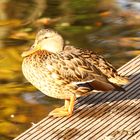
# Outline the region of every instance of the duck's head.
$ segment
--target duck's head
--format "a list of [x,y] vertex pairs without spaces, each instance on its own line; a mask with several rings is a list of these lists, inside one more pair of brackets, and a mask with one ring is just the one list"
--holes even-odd
[[39,50],[47,50],[49,52],[53,53],[57,53],[63,50],[64,42],[64,41],[61,35],[60,35],[56,32],[52,30],[48,29],[43,29],[41,30],[37,33],[35,41],[31,48],[29,50],[22,53],[22,57],[25,57],[33,53],[34,53]]

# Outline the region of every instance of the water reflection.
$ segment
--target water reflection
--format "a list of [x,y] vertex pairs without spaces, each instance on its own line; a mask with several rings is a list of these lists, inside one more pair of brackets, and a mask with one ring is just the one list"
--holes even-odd
[[53,1],[51,0],[22,0],[18,1],[14,0],[4,0],[0,2],[0,90],[0,112],[1,110],[0,119],[0,139],[9,140],[18,135],[32,125],[46,116],[52,109],[62,105],[63,101],[50,98],[39,92],[24,79],[21,70],[21,65],[22,59],[20,55],[25,50],[31,45],[35,37],[36,31],[40,28],[53,28],[62,34],[66,40],[77,47],[91,49],[105,56],[117,67],[119,67],[135,56],[139,54],[140,38],[139,39],[140,31],[140,2],[131,0],[103,0],[98,2],[91,0],[85,1],[81,0],[77,1],[73,0],[62,1],[58,0]]

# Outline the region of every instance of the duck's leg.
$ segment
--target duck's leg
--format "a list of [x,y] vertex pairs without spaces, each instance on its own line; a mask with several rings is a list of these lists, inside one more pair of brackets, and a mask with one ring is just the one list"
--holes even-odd
[[50,116],[59,117],[69,116],[72,115],[73,110],[74,106],[74,103],[76,98],[73,94],[70,98],[71,99],[65,99],[65,105],[63,107],[54,109],[53,111],[49,113]]

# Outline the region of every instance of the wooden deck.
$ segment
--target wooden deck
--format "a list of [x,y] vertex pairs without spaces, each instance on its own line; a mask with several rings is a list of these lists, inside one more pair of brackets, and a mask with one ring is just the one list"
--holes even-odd
[[75,111],[73,116],[69,118],[65,117],[66,118],[58,118],[48,117],[48,116],[38,123],[20,135],[13,140],[140,140],[140,56],[138,56],[132,60],[118,70],[122,74],[130,77],[131,83],[125,86],[125,92],[120,92],[116,91],[112,92],[102,93],[95,94],[80,98],[78,100],[75,106]]

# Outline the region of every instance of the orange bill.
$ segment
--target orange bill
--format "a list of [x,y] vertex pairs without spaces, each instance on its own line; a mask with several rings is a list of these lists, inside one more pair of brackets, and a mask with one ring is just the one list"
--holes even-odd
[[21,54],[22,57],[25,57],[34,53],[39,50],[40,50],[40,46],[36,46],[30,49],[31,50],[26,51]]

